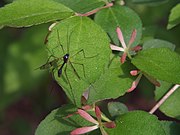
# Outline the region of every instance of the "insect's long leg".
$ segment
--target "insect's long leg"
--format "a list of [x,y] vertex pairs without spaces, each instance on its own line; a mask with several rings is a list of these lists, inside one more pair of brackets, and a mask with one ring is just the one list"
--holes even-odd
[[59,58],[54,55],[54,50],[60,46],[57,46],[55,47],[51,50],[47,47],[46,49],[47,49],[49,53],[51,53],[55,58]]
[[107,67],[109,68],[116,56],[113,56],[110,60]]
[[[72,32],[71,32],[69,36],[69,27],[68,27],[66,35],[67,35],[66,39],[67,37],[67,53],[69,54],[70,40],[70,39]],[[62,49],[64,54],[65,54],[65,51],[62,44],[60,42],[60,37],[58,29],[57,31],[58,41],[58,45],[60,45]]]
[[64,71],[65,76],[68,83],[70,87],[72,96],[73,96],[73,101],[76,105],[75,98],[74,93],[73,93],[71,84],[67,74],[67,66],[66,64]]
[[65,53],[65,51],[61,43],[60,42],[60,37],[58,29],[57,31],[58,41],[58,45],[60,45],[62,49],[63,53],[64,55]]
[[51,57],[58,58],[53,55],[50,55],[48,58],[46,63],[48,63]]
[[82,49],[80,50],[71,56],[72,57],[82,52],[83,53],[83,57],[86,58],[92,58],[98,56],[100,54],[97,54],[93,56],[87,57],[85,54],[84,49]]
[[[78,76],[78,75],[73,65],[72,64],[72,63],[81,65],[83,68],[84,77],[86,78],[85,71],[85,69],[84,64],[76,62],[70,62],[71,65],[74,71],[77,75]],[[72,57],[73,57],[78,54],[82,52],[83,53],[83,57],[86,58],[92,58],[98,55],[98,54],[94,56],[88,57],[85,55],[84,49],[79,50],[78,52],[71,56]],[[81,79],[80,78],[80,77],[77,78]]]
[[72,63],[78,64],[77,63],[69,61],[70,64],[73,69],[74,72],[78,78],[79,80],[80,78],[80,77],[73,65]]
[[71,47],[70,43],[71,44],[70,40],[73,33],[74,32],[72,28],[70,34],[69,31],[69,26],[67,29],[67,52],[69,55],[70,51],[70,45]]
[[[80,80],[80,77],[75,69],[73,65],[74,64],[77,64],[82,66],[83,68],[84,77],[86,78],[85,71],[85,69],[84,64],[76,62],[70,62],[71,65],[74,71],[77,75],[77,76]],[[73,64],[72,64],[72,63],[73,63]]]
[[50,61],[49,63],[49,61],[51,57],[56,57],[52,55],[50,55],[47,60],[46,63],[35,69],[35,70],[40,69],[47,69],[47,68],[52,66],[51,63]]

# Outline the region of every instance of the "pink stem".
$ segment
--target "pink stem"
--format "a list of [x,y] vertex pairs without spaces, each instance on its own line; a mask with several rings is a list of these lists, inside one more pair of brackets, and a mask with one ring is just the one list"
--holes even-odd
[[134,90],[137,86],[142,76],[142,74],[138,74],[140,75],[135,79],[137,80],[133,81],[131,88],[126,92],[130,92]]
[[107,8],[113,6],[113,3],[108,3],[106,6],[98,8],[84,14],[78,13],[75,14],[78,16],[89,16],[97,12],[102,9]]

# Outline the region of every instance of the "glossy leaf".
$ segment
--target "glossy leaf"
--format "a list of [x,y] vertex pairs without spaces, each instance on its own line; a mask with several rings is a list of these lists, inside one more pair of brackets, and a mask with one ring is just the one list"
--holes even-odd
[[107,9],[104,9],[98,12],[95,16],[95,22],[98,24],[107,32],[114,44],[119,45],[120,45],[117,35],[116,30],[116,29],[118,25],[121,29],[126,43],[127,45],[129,41],[130,40],[132,31],[135,29],[137,30],[137,35],[135,39],[135,42],[131,45],[133,46],[137,45],[139,43],[142,33],[142,24],[140,19],[138,15],[131,9],[127,7],[118,5],[116,5],[112,7]]
[[[160,110],[165,114],[168,116],[178,119],[180,119],[180,109],[176,109],[179,108],[180,104],[179,98],[180,96],[180,88],[178,88],[160,107]],[[170,83],[165,82],[161,82],[161,87],[157,87],[155,93],[155,98],[157,101],[161,99],[172,87],[173,85]]]
[[[48,45],[47,45],[49,52],[49,56],[53,55],[52,59],[60,58],[57,64],[58,65],[54,65],[55,70],[54,71],[54,75],[57,82],[61,85],[72,102],[78,106],[82,105],[80,102],[81,96],[86,89],[99,78],[103,71],[106,64],[109,60],[110,51],[109,42],[108,38],[105,32],[96,24],[87,17],[73,17],[63,21],[54,27],[48,39]],[[61,66],[63,62],[62,57],[68,53],[69,55],[69,61],[64,65],[61,77],[58,77],[57,71]]]
[[46,23],[52,21],[64,19],[69,17],[73,15],[74,14],[72,10],[59,3],[55,2],[51,0],[28,0],[19,0],[7,5],[4,7],[0,8],[0,26],[22,27],[26,27],[43,23]]
[[108,129],[105,131],[107,131],[109,135],[141,135],[139,134],[146,135],[166,135],[162,127],[160,122],[157,117],[146,112],[140,111],[131,111],[133,112],[129,112],[122,115],[120,117],[116,119],[116,128],[112,129]]
[[167,29],[170,29],[174,27],[180,23],[180,4],[177,4],[171,11],[171,13],[169,17],[169,21],[168,24]]
[[145,72],[156,79],[162,80],[176,84],[179,84],[180,82],[180,74],[178,74],[180,71],[180,56],[176,53],[167,48],[153,48],[149,49],[139,52],[137,56],[132,59],[132,63],[139,69],[144,72]]

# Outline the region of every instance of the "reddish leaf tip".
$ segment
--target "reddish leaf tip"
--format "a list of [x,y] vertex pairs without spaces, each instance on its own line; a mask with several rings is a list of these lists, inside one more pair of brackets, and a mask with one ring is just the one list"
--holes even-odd
[[142,50],[142,46],[138,45],[134,47],[130,50],[137,52],[141,50]]
[[85,111],[81,109],[78,109],[78,111],[79,115],[88,121],[92,122],[93,123],[98,125],[98,122],[90,115]]
[[97,119],[101,119],[101,112],[98,106],[95,106],[95,111]]
[[130,74],[133,76],[137,76],[139,72],[139,70],[133,70],[129,72],[131,73]]
[[125,62],[127,55],[124,51],[123,55],[122,55],[120,60],[122,64]]
[[69,134],[71,135],[78,135],[87,133],[94,130],[98,128],[98,126],[96,125],[94,126],[88,127],[84,127],[78,128],[74,130]]
[[107,128],[115,128],[116,126],[115,122],[113,120],[112,122],[108,122],[104,123],[104,126]]

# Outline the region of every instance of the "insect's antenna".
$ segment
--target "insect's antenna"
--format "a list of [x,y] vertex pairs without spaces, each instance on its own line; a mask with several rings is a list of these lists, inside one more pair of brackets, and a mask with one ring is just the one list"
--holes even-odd
[[[69,26],[67,29],[67,53],[69,54],[70,43],[72,43],[70,41],[73,31],[69,33]],[[72,28],[72,30],[73,30],[73,29]]]
[[69,28],[68,26],[67,31],[67,53],[69,54],[70,41]]
[[58,42],[58,43],[61,47],[64,55],[65,51],[61,43],[60,42],[60,38],[59,31],[57,30]]

